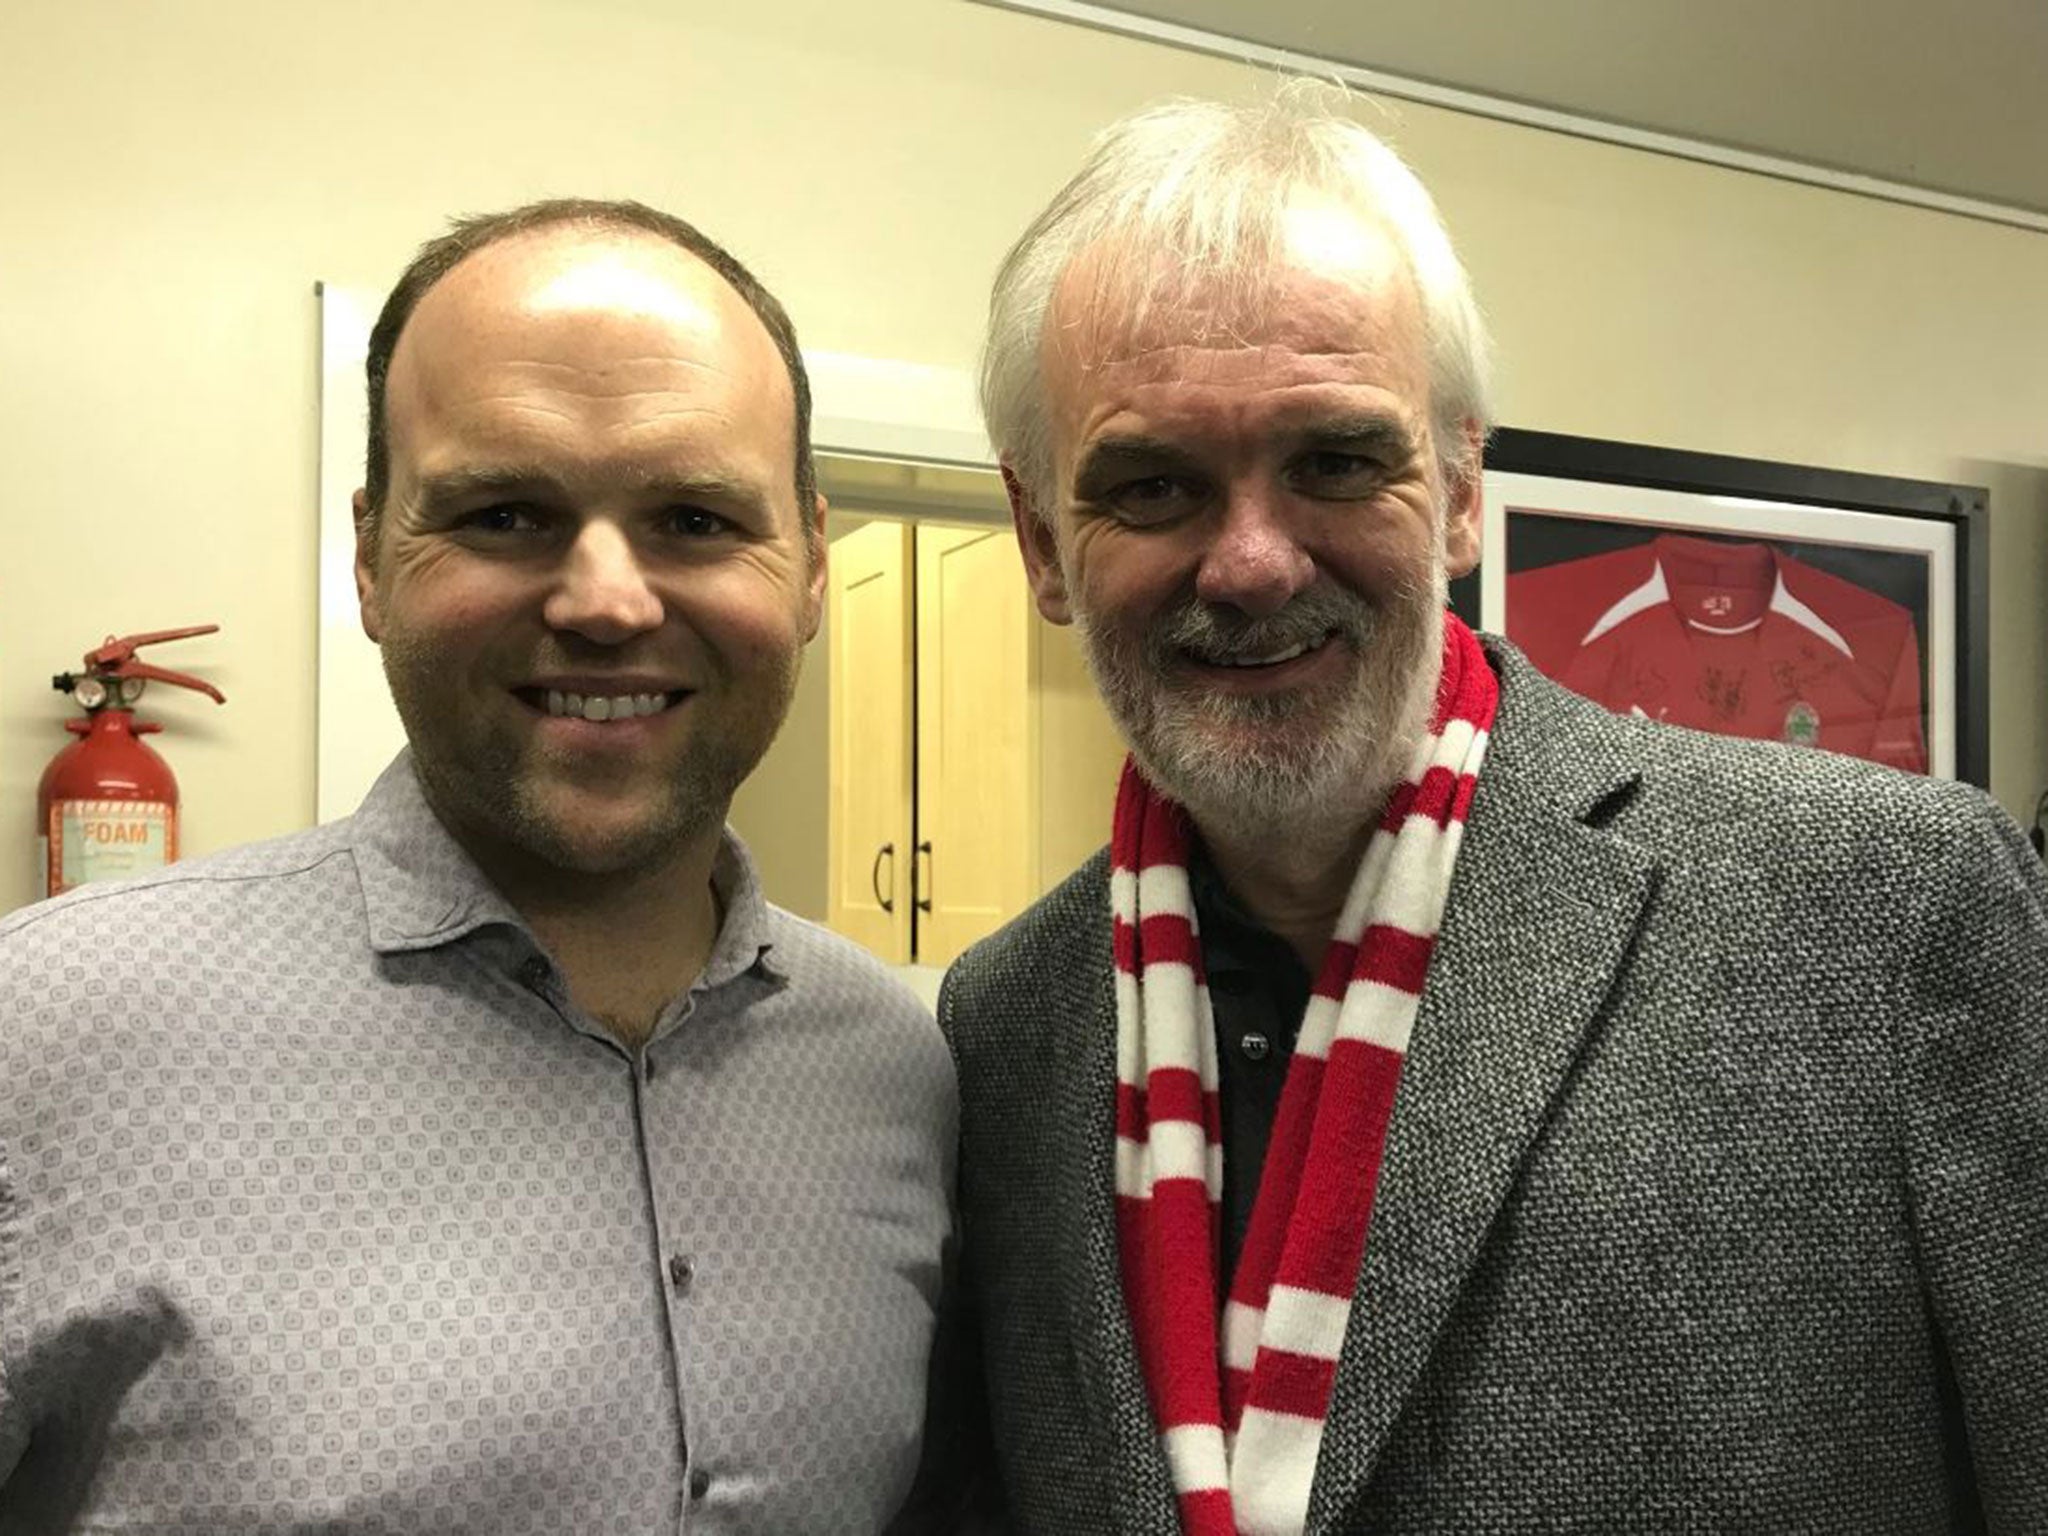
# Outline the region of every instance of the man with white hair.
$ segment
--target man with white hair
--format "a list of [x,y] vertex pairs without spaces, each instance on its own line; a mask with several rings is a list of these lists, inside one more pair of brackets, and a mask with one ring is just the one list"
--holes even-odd
[[1005,261],[993,295],[983,398],[1040,612],[1079,629],[1098,685],[1130,744],[1109,848],[951,970],[940,1009],[961,1076],[963,1262],[1008,1516],[1025,1533],[2048,1531],[2048,883],[2014,826],[1977,791],[1813,751],[1707,737],[1607,714],[1444,612],[1446,581],[1477,563],[1487,344],[1465,277],[1425,190],[1388,149],[1351,121],[1287,100],[1252,109],[1179,102],[1113,126]]

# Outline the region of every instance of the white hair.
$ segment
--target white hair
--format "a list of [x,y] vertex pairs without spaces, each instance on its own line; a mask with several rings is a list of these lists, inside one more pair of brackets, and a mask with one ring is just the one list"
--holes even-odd
[[1048,413],[1041,372],[1045,319],[1062,279],[1087,252],[1096,296],[1124,306],[1118,323],[1136,327],[1152,309],[1185,306],[1198,295],[1211,323],[1229,327],[1259,316],[1262,293],[1281,258],[1283,217],[1302,194],[1325,196],[1382,223],[1416,286],[1428,353],[1438,470],[1446,487],[1468,483],[1480,466],[1466,423],[1490,426],[1488,339],[1466,275],[1429,193],[1398,155],[1369,130],[1323,106],[1324,90],[1295,85],[1264,104],[1241,106],[1179,98],[1129,116],[1099,134],[1083,166],[1025,231],[1001,264],[994,284],[981,371],[982,408],[990,439],[1044,517],[1049,515],[1053,474]]

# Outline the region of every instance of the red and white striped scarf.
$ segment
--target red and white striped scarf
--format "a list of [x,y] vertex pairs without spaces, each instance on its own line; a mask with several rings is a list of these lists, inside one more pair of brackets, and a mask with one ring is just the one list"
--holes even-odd
[[1217,1047],[1187,871],[1186,814],[1126,764],[1114,816],[1111,882],[1118,1010],[1117,1203],[1123,1285],[1186,1536],[1290,1536],[1303,1530],[1328,1403],[1368,1229],[1387,1124],[1498,694],[1492,671],[1471,631],[1447,614],[1442,678],[1430,729],[1369,842],[1313,988],[1285,1084],[1240,1260],[1217,1333],[1218,1239],[1222,1165]]

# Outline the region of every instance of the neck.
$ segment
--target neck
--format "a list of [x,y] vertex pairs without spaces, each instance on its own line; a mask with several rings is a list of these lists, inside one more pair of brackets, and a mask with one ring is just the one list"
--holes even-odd
[[715,943],[722,913],[710,879],[720,840],[716,823],[706,834],[693,838],[656,864],[634,870],[592,873],[549,867],[485,867],[485,873],[520,914],[561,971],[572,1002],[632,1050],[648,1039],[667,1004],[697,981]]
[[1197,823],[1214,866],[1234,897],[1257,923],[1290,943],[1313,979],[1319,973],[1343,906],[1377,822],[1377,817],[1353,824],[1257,834]]

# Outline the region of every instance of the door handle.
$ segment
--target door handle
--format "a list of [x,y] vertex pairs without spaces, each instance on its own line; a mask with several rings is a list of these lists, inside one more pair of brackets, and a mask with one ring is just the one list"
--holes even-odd
[[893,897],[883,893],[879,877],[882,861],[886,856],[891,862],[891,876],[890,885],[893,890],[893,863],[894,851],[893,842],[885,842],[877,851],[871,869],[871,888],[881,910],[886,913],[893,913]]
[[913,900],[917,909],[926,913],[932,913],[932,902],[929,877],[920,882],[917,856],[921,854],[926,861],[927,877],[929,872],[932,855],[932,843],[927,840],[918,843],[914,853],[911,877]]

